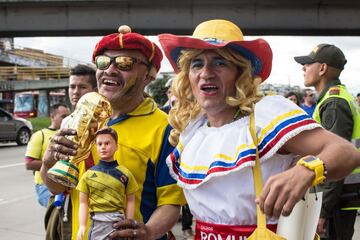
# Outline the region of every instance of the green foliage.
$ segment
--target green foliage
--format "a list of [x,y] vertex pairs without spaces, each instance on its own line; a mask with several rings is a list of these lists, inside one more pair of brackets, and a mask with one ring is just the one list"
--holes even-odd
[[168,101],[166,93],[167,89],[165,86],[166,82],[173,76],[169,74],[161,74],[157,79],[152,82],[147,86],[147,90],[151,96],[152,96],[159,106],[165,105],[164,104]]
[[50,118],[48,117],[38,117],[36,118],[30,118],[26,120],[29,120],[32,124],[33,128],[33,132],[35,132],[39,130],[50,126],[51,122]]

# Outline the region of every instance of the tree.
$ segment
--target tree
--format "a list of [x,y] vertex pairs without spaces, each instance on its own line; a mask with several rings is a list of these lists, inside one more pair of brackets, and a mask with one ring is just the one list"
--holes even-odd
[[165,86],[165,85],[167,82],[173,75],[169,74],[159,74],[157,78],[151,83],[147,86],[147,91],[154,99],[159,106],[165,105],[164,104],[168,101],[166,93],[167,89]]

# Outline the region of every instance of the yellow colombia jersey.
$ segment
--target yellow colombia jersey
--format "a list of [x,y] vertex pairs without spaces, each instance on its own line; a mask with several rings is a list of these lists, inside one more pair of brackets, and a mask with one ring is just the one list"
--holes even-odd
[[126,201],[126,196],[134,193],[138,190],[138,186],[134,177],[129,170],[122,166],[119,166],[117,161],[105,162],[107,161],[101,161],[96,165],[87,171],[82,176],[76,188],[81,192],[86,193],[89,198],[89,209],[90,213],[95,212],[117,212],[125,214]]
[[[46,150],[52,137],[58,131],[53,129],[47,128],[42,129],[36,132],[32,135],[27,147],[25,155],[28,158],[37,159],[41,161]],[[36,185],[37,184],[43,184],[43,182],[39,171],[35,171],[34,180]]]
[[[108,125],[116,131],[118,135],[118,149],[113,158],[118,161],[120,165],[124,166],[132,172],[140,188],[136,193],[135,206],[135,219],[146,223],[156,208],[162,205],[181,205],[185,204],[185,199],[181,188],[176,185],[176,181],[170,176],[168,167],[166,163],[166,158],[173,149],[168,140],[168,138],[171,128],[168,124],[167,115],[159,109],[154,101],[150,98],[146,98],[135,110],[130,113],[109,121]],[[76,235],[78,228],[78,221],[79,195],[77,190],[72,189],[71,196],[73,208],[72,215],[73,224],[72,225],[72,239],[76,240]],[[99,157],[96,152],[95,144],[92,149],[92,154],[95,164],[99,162]],[[85,172],[85,165],[82,161],[79,165],[80,176]]]

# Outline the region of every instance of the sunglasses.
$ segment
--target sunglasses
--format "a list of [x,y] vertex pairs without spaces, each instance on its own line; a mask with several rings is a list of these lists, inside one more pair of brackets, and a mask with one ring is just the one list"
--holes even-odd
[[138,58],[125,56],[118,56],[112,57],[104,55],[101,55],[96,57],[95,62],[96,65],[99,70],[105,70],[109,68],[112,63],[120,70],[123,71],[129,71],[133,69],[134,64],[143,64],[147,66],[147,67],[150,65]]

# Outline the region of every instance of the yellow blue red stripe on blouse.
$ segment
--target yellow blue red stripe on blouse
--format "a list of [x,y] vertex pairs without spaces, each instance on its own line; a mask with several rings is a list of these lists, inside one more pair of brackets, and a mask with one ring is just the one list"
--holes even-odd
[[[176,181],[170,176],[168,167],[166,163],[166,158],[173,149],[168,140],[168,138],[171,128],[168,124],[167,115],[159,109],[154,101],[150,98],[145,98],[145,100],[132,112],[118,118],[110,120],[108,125],[116,131],[119,137],[118,144],[118,149],[113,158],[118,161],[119,165],[123,165],[132,172],[139,186],[139,191],[136,192],[135,213],[135,219],[146,223],[157,207],[163,205],[184,205],[186,202],[181,188],[176,185]],[[79,199],[78,192],[72,189],[71,196],[73,208],[73,222],[72,226],[73,234],[72,238],[76,240],[76,234],[78,226],[78,217]],[[96,152],[96,148],[94,145],[92,153],[95,165],[99,162],[99,157]],[[85,172],[85,165],[82,161],[79,165],[80,176]]]
[[[228,171],[238,167],[247,162],[251,161],[255,161],[256,152],[255,145],[250,145],[244,144],[238,147],[235,156],[228,156],[222,153],[215,154],[214,157],[219,160],[212,162],[211,166],[188,166],[182,162],[179,164],[179,159],[183,150],[183,144],[180,142],[169,156],[171,163],[172,171],[178,176],[178,181],[191,185],[199,185],[205,178],[214,173]],[[301,110],[293,110],[277,117],[266,126],[261,131],[258,135],[258,141],[259,157],[261,158],[270,153],[271,149],[281,141],[285,135],[293,131],[306,125],[315,123],[315,121]]]

